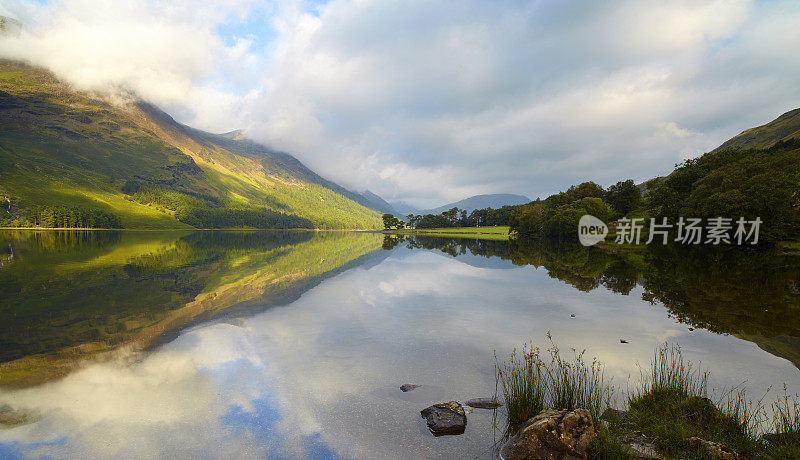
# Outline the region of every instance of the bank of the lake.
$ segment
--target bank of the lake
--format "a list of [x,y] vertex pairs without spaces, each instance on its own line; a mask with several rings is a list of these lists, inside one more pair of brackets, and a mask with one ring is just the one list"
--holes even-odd
[[395,229],[384,232],[399,235],[427,235],[441,237],[466,238],[472,238],[492,240],[505,241],[509,239],[510,235],[510,230],[508,226],[488,226],[484,227],[463,227],[441,228],[425,228],[403,229]]
[[560,350],[553,338],[546,350],[524,345],[519,353],[515,350],[506,361],[496,362],[497,393],[495,397],[506,420],[505,435],[510,437],[499,449],[501,458],[579,458],[602,459],[614,458],[749,459],[800,458],[800,397],[785,391],[749,397],[744,384],[722,391],[709,391],[709,376],[702,366],[685,359],[679,345],[662,345],[657,348],[649,366],[644,368],[638,382],[629,382],[627,390],[618,391],[606,377],[603,364],[574,349]]

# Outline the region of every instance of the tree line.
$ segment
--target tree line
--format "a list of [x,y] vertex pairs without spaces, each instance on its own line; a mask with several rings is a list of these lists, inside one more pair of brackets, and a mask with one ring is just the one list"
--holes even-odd
[[263,208],[238,209],[224,208],[193,208],[176,214],[178,220],[194,227],[210,229],[219,228],[246,228],[269,229],[293,229],[298,228],[313,229],[314,225],[310,220],[294,215],[270,210]]
[[[436,215],[431,214],[407,216],[409,227],[418,229],[431,228],[473,227],[492,226],[510,226],[512,231],[523,237],[534,236],[575,236],[578,222],[582,215],[591,214],[605,221],[627,214],[639,205],[642,193],[632,180],[618,182],[605,190],[594,182],[587,182],[571,187],[567,190],[550,196],[543,200],[539,199],[523,205],[506,206],[496,209],[491,208],[477,209],[469,213],[455,207]],[[404,228],[405,224],[390,214],[384,214],[384,228]]]
[[642,198],[641,190],[634,184],[633,180],[624,180],[605,189],[591,180],[571,187],[565,191],[550,196],[543,200],[539,199],[524,205],[515,206],[509,221],[510,230],[523,237],[539,237],[537,236],[576,238],[578,223],[581,217],[586,214],[592,215],[606,222],[629,214],[639,206]]
[[119,218],[115,215],[101,210],[93,209],[84,209],[72,207],[58,206],[46,206],[38,205],[27,209],[25,219],[30,225],[47,228],[122,228]]
[[[786,141],[780,141],[766,149],[744,149],[730,148],[707,153],[676,165],[674,171],[667,176],[653,179],[637,187],[632,180],[622,181],[605,189],[593,182],[585,182],[544,199],[514,207],[509,223],[511,230],[522,236],[544,236],[576,238],[578,221],[583,214],[591,214],[606,222],[624,217],[641,219],[646,227],[653,218],[657,223],[666,218],[668,223],[677,222],[679,218],[697,218],[703,221],[718,217],[732,219],[761,220],[761,241],[771,242],[800,239],[800,138]],[[733,227],[728,234],[732,239]]]
[[383,220],[385,229],[396,228],[405,228],[406,225],[411,228],[416,228],[420,229],[429,228],[479,227],[488,226],[498,226],[509,225],[509,219],[514,206],[503,206],[502,208],[496,209],[489,208],[472,210],[469,214],[464,210],[454,207],[437,215],[431,214],[418,215],[410,214],[406,216],[407,220],[407,224],[390,214],[384,214]]

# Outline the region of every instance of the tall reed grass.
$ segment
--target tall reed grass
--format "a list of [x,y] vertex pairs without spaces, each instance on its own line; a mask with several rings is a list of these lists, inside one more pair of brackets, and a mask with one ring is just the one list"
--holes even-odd
[[[614,436],[628,432],[643,433],[659,441],[661,448],[670,455],[694,457],[698,452],[686,442],[689,437],[696,436],[726,445],[738,451],[743,458],[800,458],[800,397],[790,395],[784,386],[784,395],[768,406],[763,403],[769,390],[759,400],[748,399],[743,385],[731,389],[715,400],[709,398],[709,373],[683,357],[680,346],[665,344],[655,350],[650,368],[642,371],[641,385],[625,394],[629,410],[626,416],[606,426],[598,425],[600,441],[593,447],[600,457],[621,455]],[[495,398],[503,397],[507,419],[506,436],[516,430],[518,426],[545,409],[588,409],[595,419],[614,403],[614,388],[605,377],[602,364],[596,359],[587,361],[584,351],[571,350],[572,354],[565,358],[549,333],[550,346],[543,351],[529,343],[512,352],[508,360],[500,362],[495,352],[496,386]]]
[[655,350],[649,376],[643,376],[641,392],[643,393],[673,390],[692,396],[707,397],[709,372],[701,370],[692,363],[683,359],[681,348],[677,346],[670,346],[666,344]]
[[500,363],[495,352],[496,389],[502,393],[509,426],[513,428],[534,416],[546,408],[566,409],[571,410],[579,408],[588,409],[595,419],[610,405],[613,394],[613,387],[605,378],[602,364],[595,359],[588,363],[584,357],[585,351],[578,352],[573,348],[571,359],[563,358],[559,349],[548,332],[550,346],[543,357],[539,348],[526,343],[520,351],[514,350],[507,361]]
[[790,395],[785,384],[783,394],[772,403],[772,432],[762,438],[764,446],[764,458],[800,458],[800,400],[797,395]]

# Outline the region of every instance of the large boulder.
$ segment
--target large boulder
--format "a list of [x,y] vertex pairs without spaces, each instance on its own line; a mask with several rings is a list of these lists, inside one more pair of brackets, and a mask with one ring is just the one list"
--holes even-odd
[[426,419],[428,428],[434,436],[451,435],[458,435],[464,433],[467,421],[466,415],[462,406],[459,402],[455,401],[441,403],[435,404],[421,411],[421,416]]
[[591,415],[586,409],[570,410],[544,410],[526,422],[520,430],[501,447],[499,455],[503,460],[540,459],[587,459],[587,447],[595,435],[595,430]]

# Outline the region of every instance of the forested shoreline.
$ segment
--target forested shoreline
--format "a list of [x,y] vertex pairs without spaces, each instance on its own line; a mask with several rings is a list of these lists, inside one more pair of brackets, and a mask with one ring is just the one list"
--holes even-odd
[[668,176],[655,178],[638,185],[631,179],[620,181],[605,189],[591,180],[570,187],[564,191],[521,205],[475,210],[470,213],[454,208],[437,215],[407,215],[408,227],[419,229],[509,225],[511,233],[521,238],[544,237],[576,239],[579,218],[587,213],[607,223],[623,218],[639,220],[645,228],[652,222],[677,221],[681,218],[695,218],[703,221],[714,218],[760,220],[762,242],[795,241],[800,237],[800,139],[780,140],[768,148],[758,149],[727,148],[707,153],[697,158],[684,161]]

